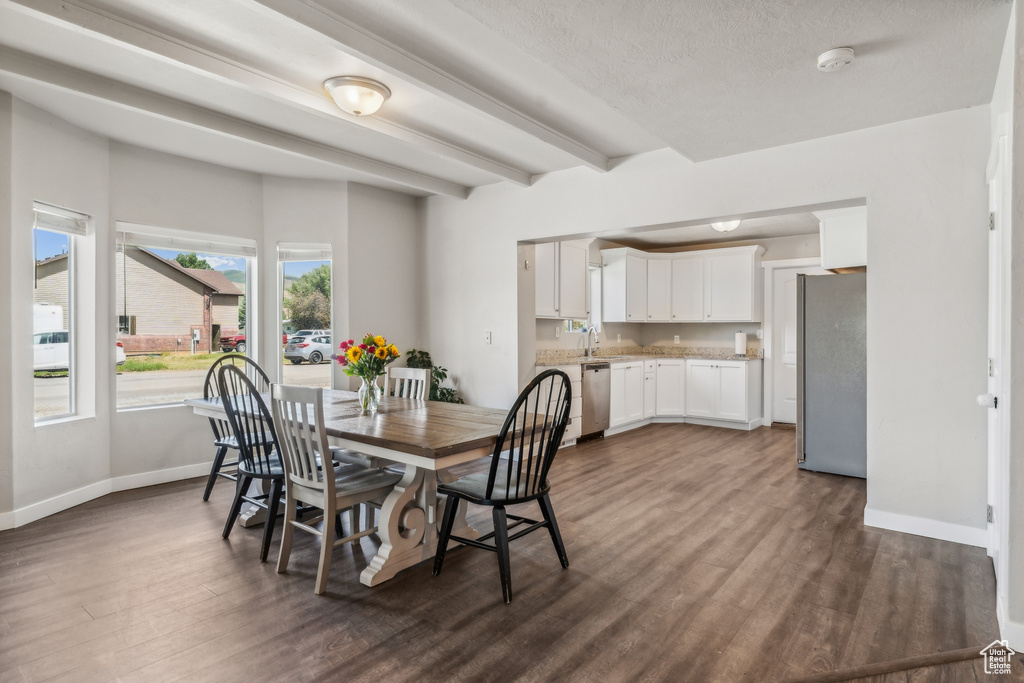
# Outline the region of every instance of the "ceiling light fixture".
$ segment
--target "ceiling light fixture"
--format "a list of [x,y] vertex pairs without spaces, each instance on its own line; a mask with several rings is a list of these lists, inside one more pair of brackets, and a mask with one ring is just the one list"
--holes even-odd
[[728,232],[737,228],[741,221],[739,220],[730,220],[732,221],[716,222],[711,223],[711,227],[718,232]]
[[829,50],[818,56],[817,68],[824,72],[833,72],[848,66],[854,59],[855,55],[853,49],[848,47],[842,47]]
[[380,82],[371,79],[353,76],[341,76],[331,78],[325,81],[323,85],[325,90],[334,100],[339,108],[348,113],[355,116],[373,115],[391,95],[389,88]]

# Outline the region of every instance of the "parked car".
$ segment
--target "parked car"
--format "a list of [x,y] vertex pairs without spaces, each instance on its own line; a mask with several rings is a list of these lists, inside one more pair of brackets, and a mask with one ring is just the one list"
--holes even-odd
[[[66,329],[53,331],[36,333],[33,337],[34,371],[55,370],[66,370],[69,366],[69,333]],[[122,342],[118,341],[115,344],[116,362],[118,367],[127,361]]]
[[331,330],[316,329],[318,330],[308,329],[300,330],[291,335],[289,335],[286,343],[293,341],[295,338],[300,337],[306,338],[316,336],[331,336]]
[[284,350],[284,358],[295,364],[299,364],[304,360],[317,365],[326,358],[330,358],[333,351],[330,336],[320,335],[307,337],[294,336],[289,341]]
[[[246,336],[243,332],[238,334],[220,337],[219,343],[221,351],[226,352],[235,352],[244,354],[246,349]],[[288,334],[282,334],[282,343],[285,344],[288,342]]]

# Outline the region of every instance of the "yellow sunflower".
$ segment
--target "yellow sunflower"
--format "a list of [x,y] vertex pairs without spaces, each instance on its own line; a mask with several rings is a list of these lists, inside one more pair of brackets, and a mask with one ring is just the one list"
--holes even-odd
[[384,346],[378,346],[375,351],[374,354],[377,358],[382,360],[386,360],[388,355],[388,349]]
[[358,346],[351,346],[346,352],[346,356],[350,363],[354,363],[358,362],[363,352]]
[[387,343],[386,339],[382,336],[377,335],[373,339],[373,344],[378,347],[386,347]]
[[388,345],[388,352],[392,357],[396,358],[400,356],[400,354],[397,348],[394,344]]

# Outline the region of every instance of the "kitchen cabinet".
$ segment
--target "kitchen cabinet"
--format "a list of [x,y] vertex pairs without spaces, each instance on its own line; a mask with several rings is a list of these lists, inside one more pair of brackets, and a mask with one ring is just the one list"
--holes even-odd
[[577,364],[553,367],[545,366],[538,366],[534,369],[538,375],[549,369],[558,369],[566,373],[570,381],[572,396],[570,406],[569,421],[564,432],[562,443],[573,442],[581,435],[582,419],[582,367]]
[[644,400],[643,419],[648,419],[654,417],[656,413],[657,384],[656,369],[656,361],[652,360],[643,360],[644,368]]
[[535,245],[535,262],[536,318],[587,319],[589,312],[588,284],[589,280],[589,240],[579,240]]
[[672,262],[664,259],[648,259],[647,264],[647,281],[646,285],[647,297],[647,321],[654,322],[669,321],[671,317],[671,305],[672,289],[671,272]]
[[656,360],[656,376],[655,415],[659,417],[681,417],[685,415],[685,395],[686,363],[685,359],[670,359],[666,358]]
[[603,318],[604,322],[647,322],[647,253],[627,248],[612,249],[602,250],[602,286]]
[[628,248],[602,249],[602,285],[604,320],[608,322],[757,322],[761,320],[762,276],[760,258],[765,248],[753,245],[678,254],[664,253],[651,254]]
[[760,360],[738,361],[688,359],[686,363],[685,392],[685,416],[692,417],[747,422],[759,417],[760,387]]
[[609,428],[613,428],[644,419],[644,366],[642,361],[629,362],[611,364],[610,377]]
[[866,206],[813,212],[819,220],[821,267],[831,270],[859,269],[866,266],[867,250]]
[[671,259],[671,322],[699,322],[704,320],[704,255],[696,254],[687,256],[679,256]]

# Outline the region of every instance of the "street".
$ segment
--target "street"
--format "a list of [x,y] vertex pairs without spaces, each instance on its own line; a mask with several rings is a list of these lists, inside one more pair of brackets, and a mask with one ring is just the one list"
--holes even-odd
[[[187,398],[201,396],[207,370],[163,371],[118,373],[116,383],[118,408],[177,403]],[[50,377],[34,379],[35,412],[36,418],[62,414],[67,410],[68,377]],[[318,365],[285,363],[283,370],[284,383],[328,388],[330,384],[331,363],[325,362]]]

